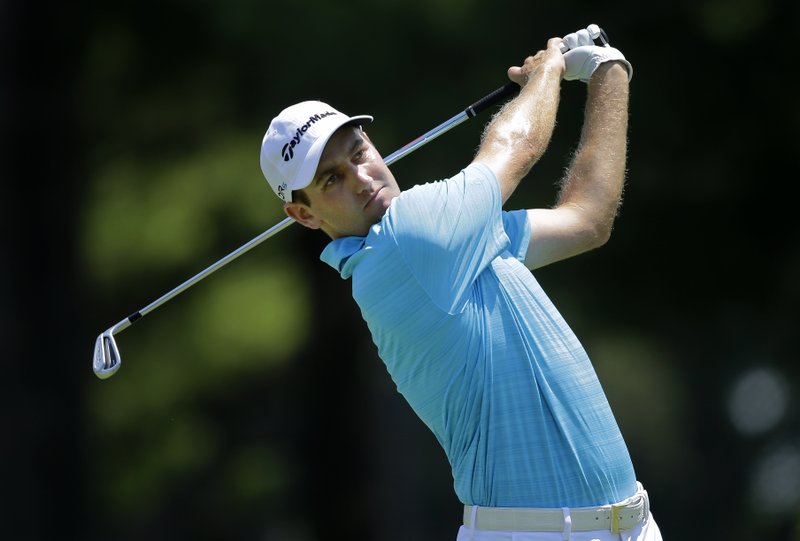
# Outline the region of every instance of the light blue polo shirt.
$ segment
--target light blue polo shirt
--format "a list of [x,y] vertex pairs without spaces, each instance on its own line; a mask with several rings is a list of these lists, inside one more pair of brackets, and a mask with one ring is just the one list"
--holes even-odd
[[437,437],[450,462],[456,494],[463,504],[506,507],[573,507],[602,505],[623,500],[636,492],[636,480],[629,454],[596,374],[584,349],[523,262],[531,236],[526,211],[503,212],[498,182],[489,167],[474,163],[451,179],[418,186],[402,193],[392,203],[381,222],[373,226],[366,237],[348,237],[331,241],[320,257],[352,282],[353,295],[371,332],[378,351],[400,393]]

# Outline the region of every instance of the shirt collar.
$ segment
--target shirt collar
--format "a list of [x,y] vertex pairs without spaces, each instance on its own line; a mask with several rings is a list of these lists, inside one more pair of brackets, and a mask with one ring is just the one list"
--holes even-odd
[[366,237],[349,236],[336,239],[330,242],[323,251],[320,257],[322,261],[328,264],[339,272],[342,278],[346,279],[351,277],[355,264],[359,258],[354,256],[363,250],[366,244]]

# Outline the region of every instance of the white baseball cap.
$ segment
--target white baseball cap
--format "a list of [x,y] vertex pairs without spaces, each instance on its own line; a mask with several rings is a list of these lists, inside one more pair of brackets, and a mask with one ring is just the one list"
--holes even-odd
[[329,105],[319,101],[304,101],[284,109],[278,116],[273,119],[262,141],[260,157],[261,170],[274,192],[285,202],[292,202],[291,191],[306,188],[311,183],[326,144],[335,131],[345,124],[362,121],[373,121],[373,116],[363,115],[350,117],[338,111]]

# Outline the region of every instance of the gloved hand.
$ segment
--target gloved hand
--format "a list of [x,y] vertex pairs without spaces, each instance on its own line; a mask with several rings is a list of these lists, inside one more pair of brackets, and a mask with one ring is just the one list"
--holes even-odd
[[631,65],[619,50],[608,45],[602,46],[596,46],[588,29],[583,29],[563,37],[564,44],[570,49],[564,55],[565,67],[564,80],[573,80],[578,79],[586,83],[600,64],[609,61],[621,61],[626,67],[629,77],[629,82],[632,77],[633,69]]

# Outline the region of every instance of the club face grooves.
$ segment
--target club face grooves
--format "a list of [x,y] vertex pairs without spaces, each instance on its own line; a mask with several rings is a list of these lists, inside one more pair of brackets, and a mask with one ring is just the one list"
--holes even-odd
[[98,336],[95,347],[93,362],[93,367],[95,375],[102,379],[106,379],[115,373],[121,365],[121,361],[115,341],[111,332],[107,331]]

